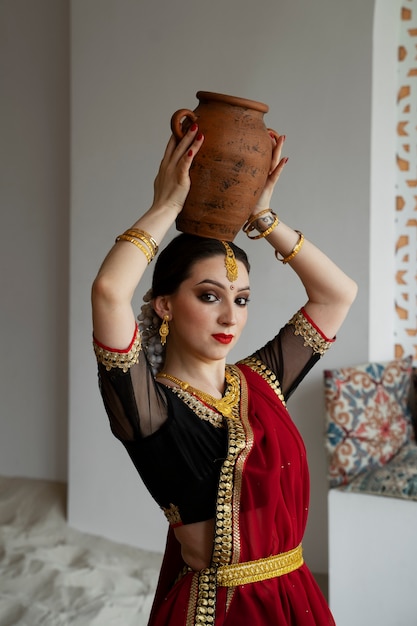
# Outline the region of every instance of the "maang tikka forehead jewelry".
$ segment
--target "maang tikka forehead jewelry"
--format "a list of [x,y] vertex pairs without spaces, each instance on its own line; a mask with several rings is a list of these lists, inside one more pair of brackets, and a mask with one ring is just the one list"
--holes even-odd
[[238,276],[238,268],[236,259],[234,253],[232,249],[227,242],[221,241],[225,248],[226,252],[225,261],[226,273],[227,279],[231,282],[237,281]]

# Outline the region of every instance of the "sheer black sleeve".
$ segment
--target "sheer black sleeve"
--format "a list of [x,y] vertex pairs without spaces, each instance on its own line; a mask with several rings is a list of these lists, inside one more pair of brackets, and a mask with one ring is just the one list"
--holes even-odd
[[[98,364],[99,387],[113,434],[122,441],[131,441],[146,437],[157,431],[166,420],[168,415],[168,406],[164,387],[155,381],[152,370],[142,349],[139,330],[137,327],[131,345],[125,350],[114,350],[94,341],[94,347]],[[277,336],[243,362],[253,359],[260,361],[275,374],[279,382],[285,400],[287,400],[313,366],[330,346],[332,341],[325,338],[321,332],[304,311],[300,310],[280,331]]]
[[249,364],[251,360],[258,360],[265,364],[267,368],[275,374],[280,384],[281,391],[285,400],[287,400],[314,365],[332,344],[334,340],[327,339],[320,330],[308,316],[302,308],[291,319],[274,338],[248,358],[242,361]]
[[167,401],[161,386],[156,383],[145,353],[141,348],[141,342],[139,330],[136,326],[135,334],[129,347],[122,351],[114,350],[101,344],[94,339],[93,345],[98,364],[99,387],[113,434],[122,441],[129,441],[148,436],[160,428],[167,418]]

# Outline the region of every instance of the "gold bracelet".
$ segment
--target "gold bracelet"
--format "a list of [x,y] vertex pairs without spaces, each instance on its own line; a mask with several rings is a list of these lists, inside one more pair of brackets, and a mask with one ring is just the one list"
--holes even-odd
[[278,256],[279,253],[278,250],[275,250],[275,254],[276,258],[284,264],[286,264],[292,260],[298,253],[303,245],[305,238],[303,234],[298,230],[294,230],[299,236],[299,238],[297,242],[289,255],[281,259]]
[[135,238],[130,236],[123,233],[124,234],[118,236],[115,241],[116,241],[116,243],[122,240],[127,241],[137,246],[143,253],[146,257],[149,265],[152,260],[152,257],[149,251],[142,244],[142,243]]
[[154,246],[146,236],[139,233],[135,230],[130,229],[130,230],[125,231],[124,235],[126,235],[135,238],[133,239],[141,240],[147,247],[149,251],[151,258],[152,261],[155,256],[155,248]]
[[264,215],[268,213],[273,213],[270,208],[261,211],[253,216],[250,217],[247,221],[242,228],[243,232],[246,234],[251,231],[255,229],[255,227],[253,224],[257,219]]
[[250,237],[249,232],[246,233],[249,239],[253,240],[257,240],[264,237],[268,236],[278,225],[279,223],[279,219],[277,215],[271,211],[271,212],[274,217],[274,221],[271,226],[264,231],[255,236]]
[[157,243],[153,237],[146,231],[134,228],[125,231],[125,234],[141,239],[149,248],[154,257],[157,253],[159,248]]

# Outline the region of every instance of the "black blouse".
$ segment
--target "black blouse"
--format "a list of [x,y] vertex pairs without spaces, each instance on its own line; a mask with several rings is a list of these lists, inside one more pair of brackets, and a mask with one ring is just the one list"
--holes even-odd
[[[227,451],[227,431],[224,421],[219,414],[197,402],[192,407],[178,395],[177,391],[155,380],[145,354],[140,348],[140,337],[137,333],[128,349],[122,353],[105,347],[95,341],[94,346],[98,362],[99,385],[112,432],[124,445],[147,488],[173,525],[186,524],[211,519],[214,515],[219,472]],[[301,309],[280,331],[277,336],[252,355],[261,361],[277,376],[284,400],[288,398],[331,343]],[[196,404],[200,404],[201,410],[196,410]]]

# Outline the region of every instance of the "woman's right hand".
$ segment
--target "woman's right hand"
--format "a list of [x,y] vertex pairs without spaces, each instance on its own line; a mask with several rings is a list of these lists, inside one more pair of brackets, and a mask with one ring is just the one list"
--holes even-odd
[[178,144],[173,134],[168,143],[156,177],[154,183],[154,194],[153,207],[172,207],[177,215],[181,212],[187,196],[190,189],[191,183],[189,172],[191,165],[204,140],[203,135],[199,132],[197,124],[193,124]]
[[[103,344],[118,349],[124,349],[131,340],[135,326],[135,317],[131,303],[134,292],[147,266],[147,258],[140,249],[129,241],[122,240],[115,244],[104,261],[94,282],[92,292],[94,337]],[[190,129],[177,145],[174,136],[170,138],[154,184],[154,200],[151,208],[130,227],[147,232],[159,245],[171,225],[182,209],[191,185],[189,171],[194,157],[203,143],[203,137],[196,126]]]

